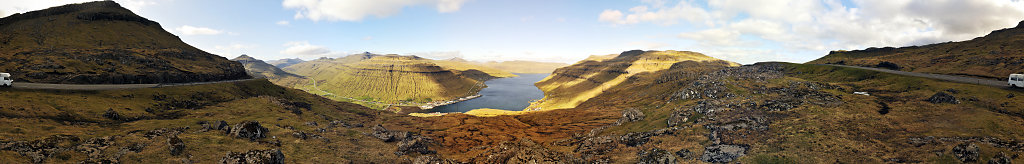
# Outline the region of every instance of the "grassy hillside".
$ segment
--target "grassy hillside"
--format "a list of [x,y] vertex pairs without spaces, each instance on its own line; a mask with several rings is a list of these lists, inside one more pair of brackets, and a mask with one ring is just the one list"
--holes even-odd
[[413,56],[383,55],[353,55],[345,58],[316,60],[297,64],[284,69],[316,80],[318,89],[337,96],[370,101],[388,102],[409,101],[424,102],[438,100],[448,100],[471,95],[481,88],[476,80],[461,76],[450,70],[435,65],[432,61]]
[[303,62],[305,62],[304,60],[296,58],[292,59],[283,59],[266,61],[266,63],[270,64],[276,66],[274,67],[282,68],[296,64]]
[[837,64],[876,67],[916,72],[970,76],[1004,80],[1012,73],[1024,73],[1024,47],[1024,26],[1023,22],[1016,27],[994,31],[985,36],[962,42],[951,42],[927,45],[896,48],[889,47],[883,48],[870,48],[865,50],[845,51],[833,51],[826,56],[807,63],[812,64]]
[[570,66],[557,69],[550,76],[535,84],[546,94],[543,99],[531,105],[528,109],[535,110],[545,110],[567,108],[571,108],[601,93],[610,88],[620,84],[632,76],[641,73],[658,71],[668,69],[675,63],[685,61],[717,62],[729,66],[737,66],[737,64],[712,58],[699,53],[682,51],[643,51],[635,50],[625,52],[612,58],[597,58],[593,57]]
[[10,72],[17,81],[29,82],[90,84],[95,83],[159,83],[192,82],[243,79],[248,78],[242,65],[219,56],[202,51],[182,42],[179,38],[162,29],[158,23],[139,16],[111,1],[93,2],[67,5],[0,18],[0,72]]

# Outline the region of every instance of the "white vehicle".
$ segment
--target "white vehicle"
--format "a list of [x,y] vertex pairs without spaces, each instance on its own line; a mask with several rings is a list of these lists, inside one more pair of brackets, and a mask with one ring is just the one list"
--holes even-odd
[[1013,87],[1024,87],[1024,74],[1012,74],[1009,76],[1008,83],[1009,85]]
[[12,80],[9,73],[0,73],[0,87],[11,87],[13,82],[13,78]]

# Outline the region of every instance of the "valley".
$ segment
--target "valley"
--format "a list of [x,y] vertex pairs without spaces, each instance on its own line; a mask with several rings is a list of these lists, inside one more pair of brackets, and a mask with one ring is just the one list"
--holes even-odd
[[[538,56],[565,52],[526,52],[522,55],[472,51],[464,54],[504,60],[470,61],[462,58],[463,52],[388,54],[367,52],[350,54],[303,42],[288,42],[280,53],[292,56],[260,59],[268,51],[234,55],[231,47],[261,50],[261,46],[213,46],[217,55],[185,43],[178,35],[196,38],[231,38],[246,33],[217,30],[189,33],[182,29],[165,30],[159,23],[135,14],[121,1],[98,1],[59,6],[0,18],[0,72],[11,72],[14,86],[0,89],[0,159],[7,163],[411,163],[415,164],[500,163],[1024,163],[1024,89],[1006,86],[1005,75],[1019,72],[1022,47],[1017,45],[1021,26],[1000,30],[971,40],[898,48],[872,48],[850,51],[836,50],[806,63],[761,61],[743,65],[726,59],[738,57],[715,51],[705,53],[685,50],[625,50],[619,53],[576,57],[573,64],[539,61],[561,61],[561,56]],[[368,36],[318,32],[337,40],[358,40],[354,47],[364,43],[393,42],[400,47],[420,47],[380,35]],[[307,28],[310,22],[266,21],[287,35],[317,28]],[[611,9],[599,19],[621,23],[613,28],[640,31],[631,17],[617,22]],[[380,23],[372,18],[341,26],[345,30],[367,30],[348,26]],[[560,30],[567,35],[544,36],[556,41],[571,37],[594,38]],[[320,19],[314,9],[294,16],[294,19]],[[429,30],[435,27],[425,24],[387,32]],[[545,21],[574,24],[576,19],[539,20],[522,18],[518,22]],[[457,43],[457,39],[430,37],[430,41]],[[460,30],[447,29],[435,34],[455,34]],[[315,26],[341,24],[324,20]],[[284,1],[287,10],[299,3]],[[451,10],[451,6],[440,5],[438,10]],[[496,38],[521,36],[487,35]],[[630,12],[649,10],[634,7]],[[429,19],[408,21],[446,21]]]

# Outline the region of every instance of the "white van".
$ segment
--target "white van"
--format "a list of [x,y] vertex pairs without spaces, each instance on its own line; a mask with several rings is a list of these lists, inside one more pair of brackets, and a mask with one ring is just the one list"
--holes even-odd
[[1024,74],[1012,74],[1009,76],[1008,83],[1009,85],[1013,87],[1024,87]]
[[12,80],[9,73],[0,73],[0,87],[11,87],[13,82],[13,78]]

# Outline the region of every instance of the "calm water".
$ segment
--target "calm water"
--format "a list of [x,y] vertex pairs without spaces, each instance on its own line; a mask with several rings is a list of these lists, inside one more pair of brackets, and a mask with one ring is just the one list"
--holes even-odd
[[433,109],[425,111],[426,113],[433,112],[465,112],[470,110],[484,108],[499,109],[517,111],[521,111],[530,105],[529,101],[543,98],[543,92],[533,85],[550,74],[516,74],[520,77],[493,79],[484,83],[488,86],[480,92],[482,97],[449,105],[437,107]]

